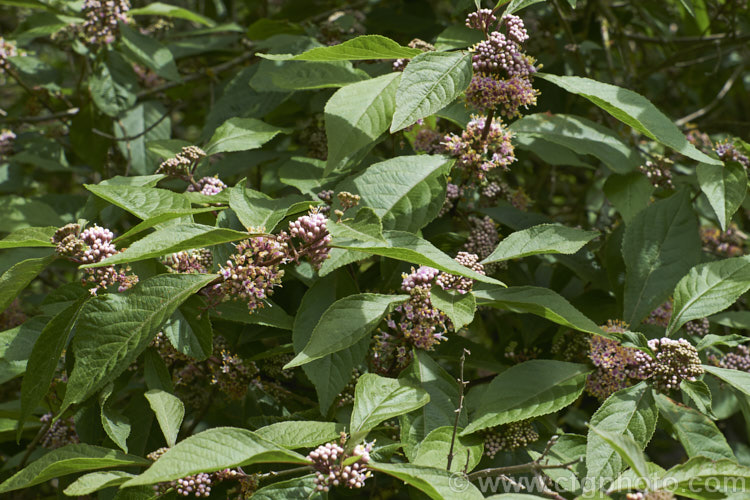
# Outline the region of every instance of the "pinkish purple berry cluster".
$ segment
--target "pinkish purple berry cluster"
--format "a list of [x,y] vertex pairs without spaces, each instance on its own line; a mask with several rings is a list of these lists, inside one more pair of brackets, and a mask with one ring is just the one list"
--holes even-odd
[[173,177],[182,177],[187,175],[191,166],[202,158],[207,154],[200,148],[196,146],[187,146],[174,156],[162,162],[156,172]]
[[471,230],[464,247],[467,252],[475,254],[481,259],[488,257],[496,247],[499,241],[499,235],[494,221],[488,216],[481,218],[469,216],[468,221],[471,226]]
[[212,266],[213,262],[213,258],[211,252],[207,249],[203,248],[177,252],[169,255],[164,258],[164,263],[170,272],[179,273],[191,273],[204,274],[208,273]]
[[[314,481],[316,490],[328,492],[331,487],[343,486],[352,489],[358,489],[363,487],[366,480],[372,473],[365,467],[370,460],[370,454],[374,442],[358,445],[348,454],[341,445],[336,443],[328,443],[320,446],[308,454],[307,458],[312,461],[316,476]],[[359,457],[356,462],[344,466],[344,462],[353,457]]]
[[305,255],[317,270],[323,263],[329,256],[331,237],[327,230],[328,218],[314,207],[308,215],[302,216],[289,224],[289,234],[292,239],[300,240],[305,250]]
[[676,340],[665,337],[648,341],[648,346],[655,353],[655,358],[642,351],[637,351],[635,355],[637,370],[637,378],[651,380],[655,389],[661,392],[666,392],[670,390],[679,388],[680,384],[683,380],[694,381],[704,372],[697,350],[686,340],[681,338]]
[[493,10],[484,8],[472,13],[468,14],[465,23],[467,27],[481,31],[485,33],[496,23],[497,19],[493,12]]
[[204,195],[209,196],[215,195],[227,188],[227,185],[216,176],[211,177],[204,177],[196,181],[196,185],[190,184],[187,188],[187,192],[199,192]]
[[750,159],[745,155],[740,152],[736,146],[727,140],[717,144],[715,150],[717,154],[722,161],[734,161],[740,163],[745,169],[750,168]]
[[[470,292],[473,286],[474,280],[466,277],[454,275],[445,272],[441,272],[434,282],[444,290],[454,290],[460,294],[464,294]],[[473,253],[463,251],[458,253],[454,260],[463,266],[468,268],[479,274],[485,275],[484,267],[480,262],[479,256]]]
[[530,419],[506,424],[496,428],[486,430],[483,432],[484,438],[484,454],[492,460],[499,451],[512,451],[519,448],[524,448],[539,439],[539,435],[532,424]]
[[110,44],[114,42],[119,34],[119,23],[128,23],[127,13],[130,9],[130,4],[128,0],[85,0],[83,6],[82,12],[85,19],[80,29],[86,44],[93,47]]
[[[54,449],[70,444],[75,444],[80,442],[79,438],[75,429],[75,425],[73,417],[61,418],[51,424],[51,425],[40,441],[40,445],[45,448]],[[39,420],[44,424],[52,421],[53,413],[45,413]]]

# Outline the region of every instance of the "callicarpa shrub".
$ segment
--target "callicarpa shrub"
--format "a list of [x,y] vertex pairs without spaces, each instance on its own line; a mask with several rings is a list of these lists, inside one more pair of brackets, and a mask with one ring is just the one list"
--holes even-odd
[[656,499],[737,500],[750,498],[750,303],[750,258],[747,254],[750,85],[746,1],[615,2],[594,0],[414,1],[282,1],[16,0],[0,2],[0,498],[28,499],[76,497],[106,500],[167,498],[314,499]]

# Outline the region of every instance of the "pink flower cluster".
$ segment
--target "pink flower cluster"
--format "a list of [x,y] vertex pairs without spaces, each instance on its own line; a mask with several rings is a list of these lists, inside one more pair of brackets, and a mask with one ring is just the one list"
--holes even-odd
[[327,230],[328,218],[314,207],[308,215],[302,216],[289,224],[289,234],[291,238],[300,240],[306,249],[306,256],[317,270],[329,256],[331,237]]
[[[312,461],[316,476],[314,481],[317,491],[329,491],[331,486],[342,486],[352,489],[358,489],[363,487],[366,480],[372,473],[365,467],[370,460],[370,454],[374,442],[357,445],[349,454],[339,443],[328,443],[320,446],[308,454],[307,458]],[[356,461],[347,465],[343,464],[356,456]]]
[[446,135],[443,144],[445,153],[456,158],[456,166],[460,169],[464,170],[469,177],[481,182],[486,179],[488,173],[497,168],[508,170],[508,166],[516,160],[514,148],[511,141],[512,135],[498,120],[491,123],[487,136],[483,139],[483,132],[487,118],[483,116],[473,116],[460,136],[453,134]]
[[211,177],[204,177],[196,181],[197,186],[190,184],[187,188],[187,192],[199,192],[204,195],[209,196],[215,195],[227,188],[227,185],[216,176]]
[[745,169],[750,168],[750,159],[739,151],[734,144],[731,143],[727,140],[726,140],[716,145],[715,151],[722,161],[734,161],[740,163]]
[[174,156],[162,162],[156,172],[173,177],[181,177],[186,175],[193,164],[207,155],[201,148],[194,146],[186,146],[181,149],[181,151]]
[[127,23],[128,21],[126,14],[130,9],[130,4],[128,0],[85,0],[82,12],[86,21],[81,24],[80,29],[84,37],[84,42],[88,45],[94,47],[113,43],[119,34],[119,27],[118,23]]
[[471,106],[484,112],[500,107],[499,113],[508,118],[513,118],[521,115],[520,108],[526,109],[530,106],[536,105],[539,91],[535,89],[529,79],[516,76],[506,79],[499,80],[492,76],[479,73],[473,77],[465,93],[467,101]]
[[170,272],[179,273],[191,273],[204,274],[208,273],[212,266],[213,262],[213,257],[211,253],[208,249],[203,248],[177,252],[165,257],[164,262]]

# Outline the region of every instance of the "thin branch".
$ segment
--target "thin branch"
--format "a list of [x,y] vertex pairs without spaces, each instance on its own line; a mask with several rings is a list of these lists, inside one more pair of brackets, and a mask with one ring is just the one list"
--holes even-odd
[[49,430],[53,422],[53,418],[43,424],[29,445],[20,462],[17,469],[22,469],[26,464],[33,451],[35,450],[41,440],[44,436]]
[[687,44],[705,42],[720,41],[728,39],[739,41],[750,40],[750,35],[741,35],[737,33],[725,33],[702,36],[692,36],[668,38],[663,38],[653,37],[634,33],[624,32],[621,34],[626,38],[648,43],[661,44],[669,43],[682,44]]
[[47,121],[70,119],[79,113],[79,108],[74,107],[64,111],[46,115],[33,116],[11,117],[3,118],[1,121],[9,123],[35,123]]
[[676,126],[682,126],[689,122],[690,122],[705,115],[715,108],[731,89],[737,79],[744,69],[744,65],[739,65],[722,87],[714,99],[707,105],[675,121]]
[[494,118],[494,109],[491,109],[488,114],[485,120],[485,125],[482,132],[481,138],[481,142],[487,141],[486,140],[490,131],[493,118]]
[[450,470],[454,456],[454,448],[457,435],[457,430],[460,416],[463,409],[464,395],[464,390],[466,383],[464,380],[464,369],[466,354],[471,354],[470,351],[464,348],[460,359],[460,375],[458,380],[459,384],[459,400],[458,407],[455,412],[455,417],[450,448],[447,457],[447,465],[446,469],[450,471]]

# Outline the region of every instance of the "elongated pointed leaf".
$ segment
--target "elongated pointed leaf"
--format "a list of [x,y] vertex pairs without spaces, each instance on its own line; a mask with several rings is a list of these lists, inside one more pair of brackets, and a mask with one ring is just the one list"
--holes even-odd
[[[642,451],[651,438],[655,430],[658,413],[651,389],[644,381],[635,386],[621,390],[611,395],[593,415],[590,422],[591,426],[615,436],[627,436],[633,439]],[[624,467],[624,462],[621,456],[598,434],[589,431],[586,454],[586,462],[588,477],[596,480],[598,484],[608,484],[616,479]]]
[[677,403],[664,395],[658,394],[655,399],[661,416],[670,423],[673,432],[684,448],[688,457],[703,456],[716,460],[726,459],[737,460],[725,437],[717,427],[708,417],[693,409]]
[[196,208],[177,210],[173,210],[165,211],[156,216],[148,218],[130,229],[125,233],[114,239],[113,243],[117,244],[121,242],[129,240],[136,235],[146,230],[177,218],[208,212],[217,212],[225,209],[227,207],[213,207]]
[[154,38],[144,35],[124,24],[120,23],[121,38],[126,52],[140,63],[150,68],[158,75],[169,80],[177,81],[181,78],[171,52]]
[[493,252],[481,262],[489,263],[541,254],[574,254],[590,241],[597,237],[599,233],[595,231],[588,231],[555,224],[543,224],[512,233],[501,240]]
[[707,499],[714,498],[725,498],[725,494],[735,493],[737,497],[730,497],[734,499],[747,498],[747,493],[750,489],[747,480],[750,475],[750,467],[743,466],[730,459],[713,460],[707,457],[692,457],[686,462],[675,466],[670,469],[659,479],[660,483],[665,485],[669,491],[673,492],[677,495],[689,498]]
[[144,220],[161,215],[165,211],[187,210],[191,208],[190,203],[185,197],[171,191],[150,187],[143,186],[109,185],[100,184],[96,185],[84,184],[85,188],[94,194]]
[[0,494],[28,487],[42,483],[48,480],[79,472],[122,466],[129,466],[136,465],[141,466],[148,465],[149,461],[140,457],[126,454],[112,449],[84,444],[71,444],[50,452],[33,462],[0,485]]
[[745,256],[716,261],[698,265],[692,268],[677,284],[674,290],[674,300],[673,311],[667,332],[674,332],[690,320],[704,318],[721,311],[729,307],[750,288],[750,256]]
[[589,426],[589,430],[606,442],[620,457],[625,462],[634,470],[638,477],[646,479],[650,477],[649,471],[643,451],[639,444],[631,437],[625,434],[617,433],[603,430],[593,426]]
[[313,48],[303,53],[294,56],[286,54],[258,54],[264,58],[274,60],[334,61],[388,59],[411,58],[421,53],[421,50],[402,46],[389,38],[379,35],[362,35],[333,46]]
[[104,471],[88,473],[82,476],[65,488],[64,493],[69,496],[82,496],[87,495],[108,487],[117,486],[125,482],[135,475],[122,471],[114,471]]
[[[265,194],[245,187],[244,181],[240,183],[232,188],[229,195],[229,205],[245,228],[250,229],[262,229],[267,232],[271,232],[276,226],[287,214],[289,209],[297,203],[305,201],[302,196],[292,196],[274,199]],[[313,201],[309,205],[316,205]]]
[[66,390],[63,409],[74,403],[79,403],[127,368],[147,346],[160,327],[180,304],[214,279],[215,275],[164,274],[147,279],[125,293],[98,297],[86,303],[81,311],[72,347],[77,357]]
[[354,219],[328,223],[327,228],[332,237],[341,241],[349,240],[353,240],[365,242],[370,241],[379,244],[385,243],[382,224],[380,219],[370,207],[363,207],[358,210]]
[[265,123],[255,118],[243,118],[235,117],[228,120],[221,125],[214,133],[211,139],[205,149],[206,153],[210,155],[223,152],[244,151],[258,148],[280,133],[286,133],[285,130]]
[[128,454],[128,448],[127,441],[130,435],[132,427],[128,418],[120,412],[112,407],[108,402],[113,390],[113,384],[109,383],[101,392],[99,396],[100,414],[100,420],[102,427],[109,438],[121,449]]
[[289,421],[285,422],[280,422],[263,427],[255,431],[256,435],[273,442],[283,448],[290,449],[307,448],[311,448],[326,442],[333,441],[340,436],[341,432],[345,430],[344,425],[332,422],[300,421]]
[[201,472],[211,472],[227,468],[250,465],[256,463],[270,463],[309,464],[308,460],[301,455],[283,448],[245,429],[225,427],[218,427],[201,432],[180,442],[159,458],[148,470],[125,483],[125,486],[147,485],[176,479]]
[[606,336],[604,332],[592,321],[570,304],[566,299],[550,289],[530,286],[520,286],[503,289],[498,287],[487,290],[478,290],[474,292],[479,306],[484,305],[520,313],[531,313],[554,322],[583,332]]
[[337,191],[346,190],[360,195],[362,199],[360,204],[372,208],[382,221],[384,230],[392,229],[410,232],[416,232],[437,216],[443,203],[443,194],[445,190],[445,176],[454,162],[440,155],[418,155],[416,156],[401,156],[373,164],[357,177],[346,181],[337,187]]
[[414,57],[406,67],[401,78],[396,95],[396,106],[390,131],[394,133],[411,125],[420,119],[431,115],[439,111],[455,100],[469,85],[473,74],[470,54],[463,52],[425,52]]
[[560,410],[575,401],[583,391],[586,377],[590,370],[584,365],[551,360],[531,360],[512,367],[494,378],[487,389],[480,405],[469,424],[461,434],[466,435],[491,427],[548,414]]
[[353,442],[357,442],[364,438],[368,432],[382,422],[397,416],[405,414],[417,409],[428,403],[430,399],[429,395],[425,390],[412,385],[404,379],[391,379],[367,372],[359,378],[355,390],[354,408],[350,419],[351,438]]
[[146,392],[145,396],[154,412],[167,444],[170,448],[174,446],[180,429],[185,412],[184,405],[180,399],[173,395],[162,390],[153,389]]
[[728,162],[725,166],[711,165],[703,163],[699,164],[696,169],[697,178],[702,191],[704,192],[716,215],[722,230],[726,230],[729,222],[744,200],[747,192],[748,177],[744,167],[736,162]]
[[417,265],[426,265],[456,275],[467,277],[482,282],[504,286],[502,282],[481,274],[461,265],[427,241],[411,233],[392,230],[383,232],[384,243],[369,241],[346,240],[342,241],[332,241],[332,246],[349,249],[374,255],[379,255],[411,263]]
[[307,344],[297,356],[283,368],[287,369],[305,364],[354,345],[371,332],[392,307],[401,302],[405,301],[408,297],[403,295],[385,295],[364,293],[349,296],[335,302],[323,314],[315,328]]
[[430,298],[433,306],[446,314],[453,324],[455,330],[457,330],[473,321],[476,310],[476,301],[475,296],[471,293],[460,294],[452,291],[448,291],[444,290],[438,286],[434,286],[431,290]]
[[[444,469],[447,467],[447,457],[451,449],[452,440],[454,458],[451,463],[450,472],[459,473],[465,469],[469,472],[476,467],[482,458],[483,452],[483,440],[478,436],[457,436],[453,441],[453,425],[448,425],[433,430],[421,441],[413,452],[414,456],[410,463]],[[464,429],[458,428],[459,433]]]
[[368,468],[390,475],[421,491],[430,498],[434,500],[483,500],[484,496],[470,481],[459,474],[452,473],[444,469],[412,464],[398,463],[387,464],[370,462]]
[[692,210],[688,193],[684,191],[664,200],[657,202],[639,213],[626,228],[622,248],[622,253],[626,268],[626,278],[624,296],[624,320],[634,328],[654,309],[668,298],[674,286],[689,269],[699,261],[701,253],[697,219]]
[[159,2],[154,2],[142,7],[129,10],[128,15],[132,16],[143,15],[176,18],[187,20],[208,26],[214,26],[217,24],[210,19],[184,8],[166,4]]
[[38,274],[56,259],[57,255],[53,254],[46,257],[26,259],[14,265],[9,269],[0,275],[0,311],[4,311],[23,290],[36,278]]
[[371,144],[389,128],[394,112],[396,91],[401,74],[391,73],[379,77],[345,86],[338,90],[329,100],[325,107],[325,122],[328,156],[324,176],[345,165],[356,156],[359,151]]
[[117,264],[130,263],[158,257],[185,250],[207,247],[224,243],[247,239],[249,234],[228,229],[193,223],[171,226],[154,232],[137,241],[123,251],[99,262],[82,266],[82,268],[111,266]]
[[644,97],[632,91],[612,85],[585,78],[572,76],[562,76],[540,73],[536,73],[536,77],[542,78],[570,92],[586,98],[619,120],[625,123],[646,136],[663,144],[688,157],[700,162],[716,165],[721,165],[720,161],[712,158],[701,152],[690,143],[671,120]]
[[750,396],[750,373],[734,370],[716,367],[709,365],[703,365],[704,370],[730,385],[734,388],[747,395]]
[[47,227],[30,227],[17,230],[0,240],[0,249],[27,247],[52,247],[56,246],[50,240],[57,228],[52,225]]

